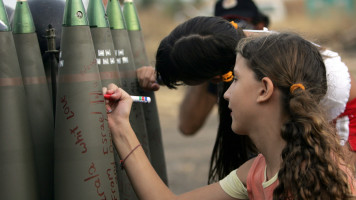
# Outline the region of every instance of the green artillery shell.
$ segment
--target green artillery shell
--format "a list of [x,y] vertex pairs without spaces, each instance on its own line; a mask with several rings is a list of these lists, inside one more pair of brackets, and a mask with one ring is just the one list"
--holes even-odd
[[95,51],[101,79],[103,87],[111,83],[115,83],[119,86],[121,85],[120,81],[120,77],[116,58],[115,53],[113,41],[110,30],[109,25],[105,16],[105,10],[103,5],[102,0],[90,0],[88,7],[88,14],[87,12],[91,32]]
[[[90,0],[88,7],[88,13],[87,13],[95,51],[96,55],[96,61],[99,68],[102,86],[107,86],[111,83],[121,86],[120,80],[120,76],[116,60],[113,41],[110,30],[109,25],[105,16],[105,10],[101,0]],[[115,164],[119,162],[118,153],[114,151]],[[115,181],[113,187],[115,187],[118,192],[119,190],[118,183]],[[121,181],[117,177],[115,173],[115,180]],[[116,165],[117,169],[121,166]],[[115,198],[119,198],[119,196],[115,196]]]
[[[115,53],[117,57],[117,62],[119,66],[120,76],[122,88],[130,94],[139,95],[138,87],[139,88],[138,82],[136,76],[136,69],[134,65],[133,56],[131,51],[131,47],[128,34],[126,29],[124,20],[122,15],[120,6],[118,0],[113,0],[108,2],[107,9],[107,13],[108,17],[115,48]],[[150,160],[150,149],[149,147],[147,131],[143,108],[145,105],[134,103],[132,109],[130,116],[130,122],[138,138],[142,145],[145,152]],[[120,194],[120,199],[138,199],[125,172],[125,171],[118,169],[118,175]]]
[[[168,184],[164,154],[162,140],[161,131],[158,113],[155,96],[153,92],[145,91],[141,90],[140,95],[145,96],[151,97],[152,102],[148,105],[143,107],[147,126],[148,137],[150,146],[151,158],[151,162],[153,166],[163,181]],[[136,9],[134,4],[132,0],[125,0],[123,12],[131,44],[132,51],[136,68],[139,68],[143,66],[148,66],[149,64],[142,35],[141,29]]]
[[17,2],[14,14],[13,27],[15,44],[24,84],[25,88],[30,125],[30,130],[34,146],[34,154],[39,193],[39,199],[47,200],[48,199],[53,199],[53,172],[54,170],[53,161],[54,156],[53,151],[54,123],[52,105],[49,91],[42,61],[42,59],[36,34],[34,30],[32,18],[27,2],[28,1]]
[[[0,32],[0,59],[0,125],[1,129],[0,134],[0,175],[2,178],[0,185],[0,199],[21,199],[38,200],[38,191],[36,181],[34,160],[33,153],[33,146],[30,133],[30,126],[27,113],[27,105],[25,93],[16,51],[12,33],[9,28]],[[0,0],[0,17],[3,16],[7,17],[5,9],[2,0]],[[8,21],[1,19],[7,27],[9,27]]]
[[56,109],[55,128],[55,199],[61,200],[74,199],[84,199],[88,200],[93,199],[114,199],[119,196],[116,186],[116,170],[114,158],[114,148],[112,142],[111,135],[107,123],[107,119],[102,92],[102,87],[91,34],[87,21],[85,11],[81,0],[67,0],[65,10],[62,31],[61,49],[59,65]]

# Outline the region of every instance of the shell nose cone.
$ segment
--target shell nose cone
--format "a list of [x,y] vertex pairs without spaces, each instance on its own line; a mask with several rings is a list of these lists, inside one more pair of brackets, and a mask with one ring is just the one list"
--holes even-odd
[[141,29],[141,28],[136,8],[133,2],[133,0],[126,0],[124,1],[123,12],[125,21],[127,26],[127,30],[130,31],[140,31]]
[[15,8],[13,21],[12,23],[12,27],[13,33],[17,34],[30,33],[35,33],[35,28],[31,12],[27,1],[25,0],[21,0],[23,1],[18,1]]
[[87,11],[87,15],[90,27],[102,27],[107,28],[110,26],[106,17],[105,10],[102,0],[90,0],[89,3]]
[[81,0],[67,0],[66,3],[63,18],[63,26],[88,26],[89,24],[87,19],[87,15],[83,4]]
[[107,10],[106,10],[110,26],[111,29],[118,30],[126,29],[126,27],[122,12],[120,5],[118,1],[109,1],[107,5]]

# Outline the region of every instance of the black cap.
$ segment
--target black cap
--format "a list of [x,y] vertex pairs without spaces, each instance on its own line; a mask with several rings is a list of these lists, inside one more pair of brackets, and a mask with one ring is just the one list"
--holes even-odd
[[252,23],[256,24],[260,22],[264,22],[267,27],[269,23],[269,20],[267,16],[260,12],[255,4],[252,0],[218,0],[215,5],[214,15],[216,16],[220,16],[226,19],[231,20],[240,19],[244,20],[249,19]]
[[217,16],[235,15],[239,17],[250,18],[252,18],[256,16],[258,12],[258,10],[255,4],[250,0],[219,0],[215,5],[215,11],[214,15]]

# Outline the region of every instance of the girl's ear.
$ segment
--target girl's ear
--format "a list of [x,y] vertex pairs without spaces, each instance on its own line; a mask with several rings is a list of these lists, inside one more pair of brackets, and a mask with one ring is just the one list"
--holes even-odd
[[263,77],[261,81],[261,87],[258,95],[257,102],[261,103],[264,102],[268,101],[271,98],[274,91],[274,87],[273,83],[271,79],[267,77]]

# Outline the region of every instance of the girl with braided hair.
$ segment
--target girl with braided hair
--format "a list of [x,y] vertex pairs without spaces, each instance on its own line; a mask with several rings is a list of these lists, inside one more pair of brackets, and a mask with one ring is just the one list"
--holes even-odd
[[[348,199],[351,193],[350,187],[353,191],[353,185],[348,185],[348,178],[353,182],[351,170],[340,170],[348,168],[343,160],[343,156],[335,130],[329,124],[319,103],[327,91],[326,69],[318,49],[305,40],[295,35],[287,34],[272,34],[246,42],[240,43],[238,50],[238,55],[242,60],[237,59],[235,70],[239,63],[245,64],[254,72],[255,80],[265,81],[266,89],[260,89],[260,93],[266,96],[259,99],[260,103],[267,103],[274,97],[280,100],[274,109],[272,106],[270,112],[275,112],[275,117],[266,121],[265,116],[259,117],[254,116],[253,123],[260,118],[265,126],[261,127],[265,130],[249,136],[262,154],[252,161],[242,166],[237,170],[237,176],[243,176],[248,189],[252,194],[249,199],[272,199],[272,197],[266,198],[268,194],[272,195],[271,188],[275,188],[273,192],[273,199]],[[237,87],[238,83],[232,83],[230,89],[224,94],[229,101],[231,107],[233,105],[235,97],[232,88]],[[233,123],[232,127],[233,131],[241,134],[246,131],[233,124],[244,124],[233,113],[232,117]],[[267,133],[272,127],[266,124],[281,123],[281,128],[276,131],[277,135]],[[272,93],[268,96],[268,83],[277,93],[276,97]],[[260,180],[260,184],[250,185],[252,181]],[[237,71],[237,82],[239,82],[239,71]],[[235,176],[234,172],[229,176]],[[268,153],[263,153],[263,149]]]
[[355,198],[355,182],[352,170],[344,160],[341,146],[335,130],[328,122],[320,102],[327,92],[327,82],[326,71],[322,56],[316,46],[297,35],[289,33],[275,33],[271,34],[243,39],[238,45],[236,61],[234,68],[234,79],[224,96],[228,103],[228,107],[231,111],[232,122],[231,127],[235,133],[248,136],[254,143],[259,153],[257,157],[251,159],[243,164],[220,181],[178,196],[172,193],[155,172],[139,143],[130,125],[129,117],[132,99],[126,92],[111,83],[103,92],[111,95],[111,99],[107,102],[108,120],[114,143],[121,157],[126,159],[121,164],[128,174],[137,194],[140,199],[259,199],[271,199],[282,200],[289,199],[300,200],[323,199],[342,200]]

